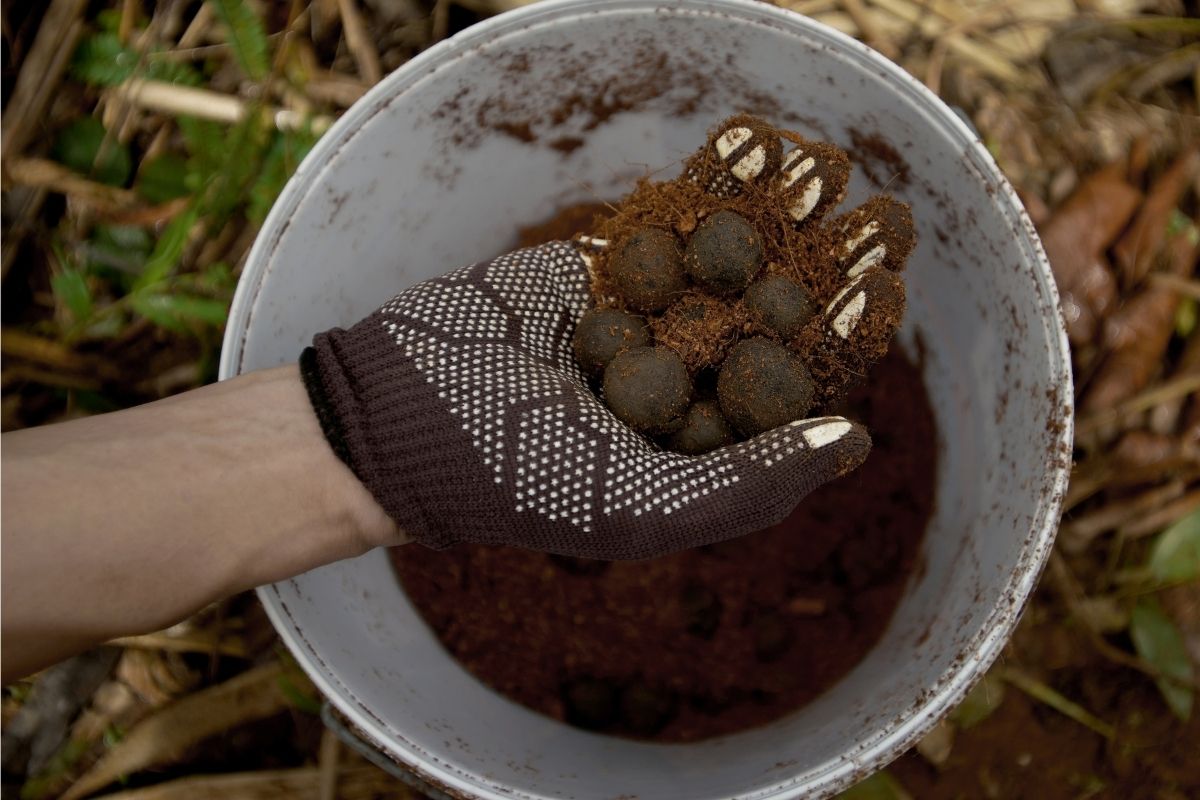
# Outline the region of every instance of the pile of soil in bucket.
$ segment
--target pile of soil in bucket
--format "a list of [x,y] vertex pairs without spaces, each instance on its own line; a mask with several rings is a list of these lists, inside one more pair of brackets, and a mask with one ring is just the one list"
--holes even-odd
[[[810,702],[858,663],[882,634],[918,561],[918,549],[933,508],[937,452],[936,427],[919,368],[894,347],[841,409],[870,429],[875,446],[862,468],[813,492],[781,525],[724,543],[637,562],[601,562],[551,556],[515,548],[467,545],[440,552],[414,547],[394,548],[392,558],[405,591],[448,651],[482,682],[525,706],[568,723],[613,734],[673,742],[689,742],[748,729],[778,719]],[[521,246],[564,238],[591,229],[603,206],[566,208],[549,222],[523,231]]]

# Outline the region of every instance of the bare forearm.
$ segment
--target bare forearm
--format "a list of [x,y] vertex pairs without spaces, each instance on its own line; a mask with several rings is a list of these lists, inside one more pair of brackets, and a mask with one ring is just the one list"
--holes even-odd
[[217,598],[362,552],[394,535],[391,523],[323,439],[295,367],[284,367],[254,374],[132,410],[3,436],[3,669],[5,681],[104,639],[166,626]]

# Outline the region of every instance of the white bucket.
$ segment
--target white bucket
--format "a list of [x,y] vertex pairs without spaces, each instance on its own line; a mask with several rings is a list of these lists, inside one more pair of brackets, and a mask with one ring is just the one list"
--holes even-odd
[[[286,644],[342,718],[378,752],[450,795],[486,798],[774,798],[831,795],[898,756],[953,706],[997,656],[1040,574],[1055,531],[1070,458],[1072,392],[1067,347],[1051,274],[1028,218],[977,137],[934,95],[880,55],[831,29],[765,4],[729,0],[565,2],[536,4],[480,24],[418,56],[373,89],[326,134],[285,189],[250,255],[233,305],[221,363],[221,377],[293,361],[315,332],[357,321],[405,286],[508,249],[518,226],[541,220],[565,203],[620,196],[646,167],[675,163],[702,141],[706,127],[731,111],[749,110],[817,137],[849,145],[851,129],[878,134],[902,154],[912,174],[889,189],[912,204],[921,242],[908,267],[909,306],[902,338],[912,352],[919,338],[941,440],[936,512],[924,540],[921,566],[881,641],[851,673],[810,705],[778,722],[744,733],[688,745],[647,744],[583,732],[530,712],[482,686],[445,653],[401,591],[383,550],[259,590],[261,599]],[[539,140],[529,143],[492,129],[476,135],[475,122],[521,122],[525,114]],[[588,110],[565,101],[581,87],[603,88],[603,105]],[[863,200],[872,190],[858,169],[847,204]],[[576,110],[555,128],[545,109]],[[561,137],[580,137],[585,144],[570,152]]]

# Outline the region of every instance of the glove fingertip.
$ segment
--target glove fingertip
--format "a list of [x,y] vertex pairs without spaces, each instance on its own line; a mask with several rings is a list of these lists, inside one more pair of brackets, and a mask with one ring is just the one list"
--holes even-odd
[[808,420],[798,423],[799,434],[808,448],[797,455],[798,460],[821,463],[832,473],[829,477],[842,476],[861,466],[870,452],[872,440],[865,426],[842,417],[834,416]]

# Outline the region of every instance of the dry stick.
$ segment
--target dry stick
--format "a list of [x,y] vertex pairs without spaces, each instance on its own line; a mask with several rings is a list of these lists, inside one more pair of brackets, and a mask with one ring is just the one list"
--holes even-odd
[[111,211],[129,208],[140,203],[136,192],[105,185],[83,178],[73,171],[55,162],[38,158],[12,160],[4,165],[5,184],[45,189],[69,196],[74,200],[80,200],[102,211]]
[[319,771],[318,786],[318,800],[336,800],[338,792],[338,773],[340,750],[340,741],[335,733],[327,728],[323,730],[318,753],[318,767]]
[[1189,681],[1163,673],[1140,657],[1117,647],[1108,642],[1101,633],[1093,627],[1089,616],[1082,612],[1081,605],[1084,595],[1078,579],[1060,554],[1052,552],[1049,562],[1049,574],[1059,594],[1067,605],[1073,616],[1083,624],[1087,632],[1089,641],[1101,656],[1115,663],[1140,672],[1155,680],[1166,680],[1185,686],[1200,688],[1200,678],[1194,678]]
[[379,57],[371,42],[364,23],[354,0],[338,0],[338,8],[342,21],[347,47],[354,59],[360,75],[368,85],[373,85],[381,80],[382,75]]
[[438,42],[446,38],[448,34],[449,22],[449,4],[448,0],[436,0],[432,13],[431,38],[434,43]]
[[883,33],[872,12],[867,9],[862,0],[841,0],[841,5],[849,16],[858,27],[865,42],[890,59],[896,59],[899,54],[899,50],[895,43]]
[[1035,699],[1047,705],[1109,740],[1115,739],[1115,730],[1112,725],[1100,719],[1083,707],[1067,698],[1052,688],[1017,668],[1004,666],[997,669],[998,676]]
[[1119,532],[1121,536],[1127,539],[1136,539],[1157,533],[1187,515],[1200,506],[1200,490],[1195,490],[1177,499],[1153,513],[1124,525]]
[[187,49],[196,47],[200,42],[205,41],[208,30],[211,26],[214,18],[214,12],[210,3],[203,3],[178,41],[177,49]]
[[163,650],[173,652],[210,654],[215,652],[233,657],[244,658],[248,655],[244,644],[237,636],[222,639],[203,632],[191,634],[174,635],[162,631],[147,634],[115,638],[106,644],[136,649],[153,650]]
[[1177,377],[1146,390],[1113,408],[1097,412],[1084,418],[1077,423],[1075,432],[1077,441],[1126,415],[1144,411],[1170,399],[1190,395],[1200,390],[1200,375],[1189,374]]
[[[129,79],[114,89],[119,96],[140,107],[172,115],[186,115],[231,124],[240,121],[251,108],[239,98],[233,96],[207,90],[180,86],[163,82],[138,79]],[[282,131],[303,129],[307,124],[316,133],[322,133],[332,125],[332,118],[324,115],[308,116],[286,109],[268,108],[264,111],[276,128]]]
[[1183,495],[1186,487],[1182,481],[1174,481],[1166,485],[1153,488],[1126,501],[1112,502],[1096,511],[1062,525],[1060,532],[1062,545],[1069,553],[1076,554],[1083,551],[1092,540],[1101,533],[1120,527],[1139,516],[1147,513]]
[[5,161],[23,151],[30,138],[44,119],[44,112],[56,89],[83,28],[82,14],[86,5],[85,0],[53,0],[42,20],[35,40],[26,57],[0,121],[0,161]]
[[0,354],[8,358],[18,358],[38,363],[61,371],[72,372],[86,371],[90,365],[89,361],[69,348],[56,341],[33,335],[14,328],[2,328],[0,332]]
[[1166,273],[1152,273],[1149,277],[1150,282],[1166,288],[1174,290],[1180,294],[1200,301],[1200,281]]
[[[947,38],[947,47],[993,76],[1012,84],[1020,84],[1026,76],[1006,58],[992,47],[959,35],[954,35]],[[874,5],[907,23],[913,25],[927,38],[936,38],[947,26],[944,21],[930,16],[923,7],[908,0],[873,0]]]

